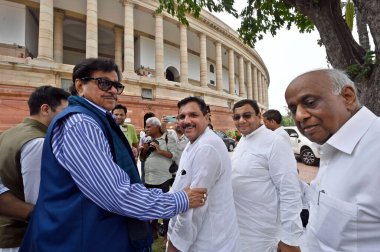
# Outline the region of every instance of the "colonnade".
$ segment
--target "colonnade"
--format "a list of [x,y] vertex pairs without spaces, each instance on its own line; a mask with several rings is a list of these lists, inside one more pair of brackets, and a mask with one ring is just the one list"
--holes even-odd
[[[261,105],[268,106],[268,81],[263,72],[254,64],[248,59],[223,43],[223,41],[215,41],[215,59],[216,65],[215,78],[217,91],[224,90],[223,79],[222,48],[225,48],[228,54],[228,72],[229,92],[230,94],[257,100]],[[51,60],[59,63],[63,63],[63,29],[64,13],[60,11],[54,10],[53,0],[40,0],[40,15],[38,45],[38,59]],[[125,0],[123,1],[124,10],[124,28],[115,25],[114,29],[115,41],[115,62],[120,66],[124,65],[123,73],[127,76],[135,73],[134,72],[134,13],[135,3]],[[98,19],[97,0],[87,0],[86,37],[86,57],[98,57]],[[163,14],[155,14],[155,75],[158,83],[164,79],[164,38],[163,33],[164,29]],[[180,37],[180,79],[181,83],[188,83],[189,73],[188,65],[187,26],[179,23]],[[207,36],[203,31],[199,31],[200,55],[200,87],[208,88],[207,78],[208,69],[207,66]],[[239,93],[235,93],[235,55],[238,59],[238,70],[237,74],[239,83]],[[124,46],[122,42],[122,36],[124,36]],[[124,64],[121,63],[124,55]]]

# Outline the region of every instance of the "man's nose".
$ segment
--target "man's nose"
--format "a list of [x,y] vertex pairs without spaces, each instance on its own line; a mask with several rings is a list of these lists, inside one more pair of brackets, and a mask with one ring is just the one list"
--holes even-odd
[[115,86],[112,85],[111,89],[108,90],[108,92],[111,92],[117,95],[117,88],[116,90]]
[[304,107],[300,105],[298,105],[297,108],[296,112],[294,117],[296,121],[300,122],[303,121],[310,116],[309,112]]

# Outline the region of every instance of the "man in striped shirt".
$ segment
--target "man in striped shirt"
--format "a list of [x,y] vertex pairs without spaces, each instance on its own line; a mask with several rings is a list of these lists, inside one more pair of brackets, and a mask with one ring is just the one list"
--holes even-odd
[[90,58],[76,65],[73,70],[73,85],[68,108],[56,117],[49,128],[43,152],[40,194],[20,251],[96,251],[150,251],[152,240],[145,220],[160,218],[170,218],[191,208],[203,206],[206,198],[206,189],[187,189],[174,193],[164,193],[157,189],[147,190],[141,183],[129,144],[109,112],[116,104],[118,96],[123,92],[124,86],[120,83],[121,75],[116,64],[112,60]]

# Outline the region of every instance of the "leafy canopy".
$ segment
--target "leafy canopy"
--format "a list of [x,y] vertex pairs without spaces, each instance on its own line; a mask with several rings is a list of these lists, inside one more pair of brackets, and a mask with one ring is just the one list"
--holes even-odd
[[253,47],[258,40],[262,39],[264,34],[269,33],[276,36],[276,31],[285,26],[288,30],[292,25],[296,25],[301,33],[310,32],[314,29],[314,25],[310,19],[299,12],[293,7],[284,1],[272,0],[247,0],[247,6],[239,13],[233,8],[234,0],[222,0],[218,1],[206,0],[159,0],[160,5],[156,12],[160,13],[164,10],[170,14],[177,17],[179,21],[187,25],[189,25],[185,15],[188,13],[198,18],[203,7],[212,12],[226,12],[231,14],[236,18],[240,17],[242,20],[241,26],[238,30],[240,36],[245,43]]

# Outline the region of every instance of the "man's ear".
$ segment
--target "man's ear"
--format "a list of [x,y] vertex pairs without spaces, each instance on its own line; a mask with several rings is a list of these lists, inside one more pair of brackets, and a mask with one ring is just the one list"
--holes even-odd
[[344,103],[350,111],[354,111],[357,109],[358,103],[358,102],[355,90],[354,89],[352,86],[346,86],[342,88],[341,94]]
[[263,118],[262,113],[260,111],[257,115],[257,118],[258,116],[261,121],[263,120]]
[[210,115],[210,113],[206,113],[205,117],[207,121],[209,121]]
[[75,88],[78,94],[78,96],[83,96],[83,85],[84,85],[82,81],[80,79],[76,79],[75,82]]
[[50,110],[50,106],[47,104],[42,104],[40,108],[40,114],[46,116],[49,114]]

